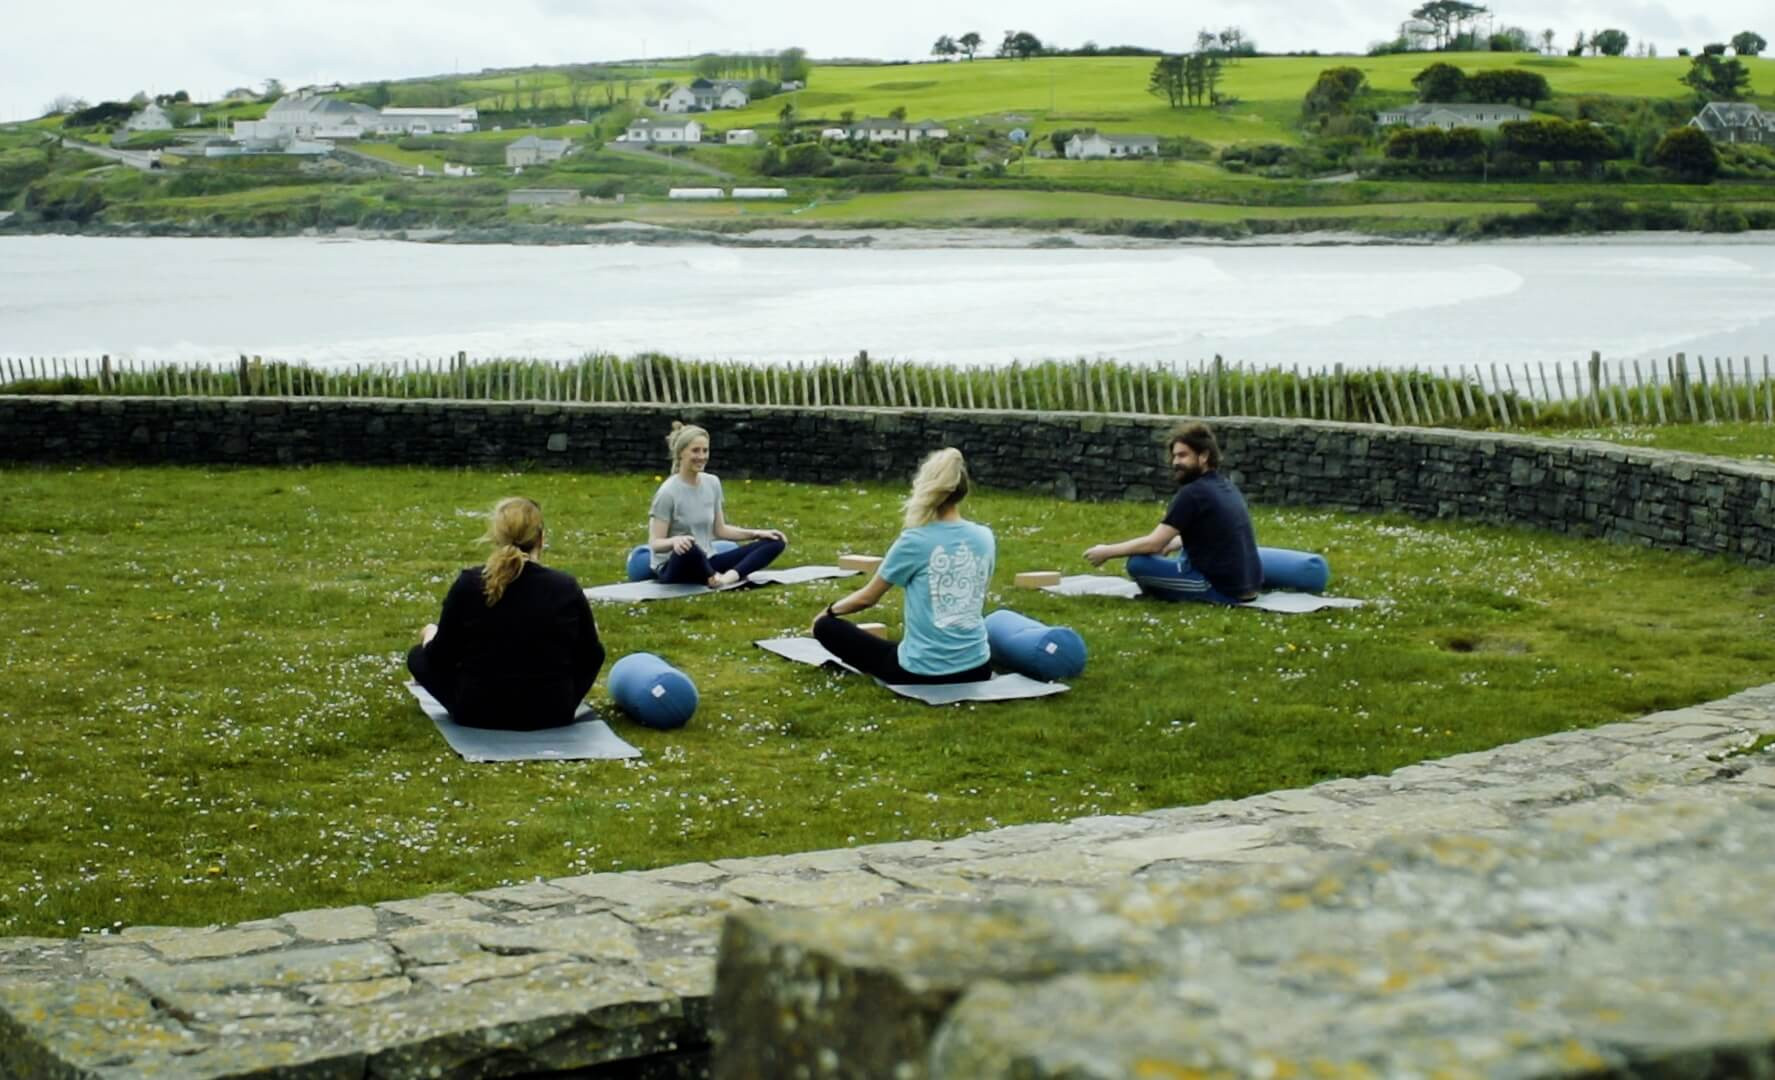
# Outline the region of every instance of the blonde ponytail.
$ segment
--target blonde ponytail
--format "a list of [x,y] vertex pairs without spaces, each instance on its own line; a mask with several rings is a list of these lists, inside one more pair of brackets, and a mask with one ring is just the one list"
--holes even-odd
[[914,528],[933,522],[941,512],[965,498],[969,489],[969,478],[965,461],[960,451],[950,446],[930,453],[923,461],[914,479],[911,492],[904,503],[904,524],[906,528]]
[[674,472],[678,470],[682,453],[696,437],[708,438],[708,432],[699,426],[686,424],[680,421],[674,421],[666,440],[671,461],[671,468]]
[[540,508],[533,500],[521,497],[507,497],[496,504],[490,516],[487,534],[482,538],[495,546],[483,568],[483,590],[487,605],[491,607],[501,599],[505,590],[521,571],[526,557],[535,554],[540,544],[543,523]]

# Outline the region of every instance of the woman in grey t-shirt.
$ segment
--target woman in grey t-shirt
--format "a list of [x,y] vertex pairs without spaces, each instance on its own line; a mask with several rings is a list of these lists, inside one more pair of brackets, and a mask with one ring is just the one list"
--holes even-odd
[[[786,538],[780,530],[739,528],[725,522],[720,478],[706,471],[709,455],[709,434],[700,427],[675,422],[667,441],[674,469],[654,495],[649,516],[649,545],[655,577],[666,583],[705,584],[712,588],[732,585],[770,564],[786,548]],[[714,553],[714,541],[720,539],[745,542],[731,551]]]

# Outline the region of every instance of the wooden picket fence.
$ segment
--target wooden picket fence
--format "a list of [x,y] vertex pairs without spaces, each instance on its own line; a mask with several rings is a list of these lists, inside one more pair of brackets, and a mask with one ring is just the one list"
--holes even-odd
[[1399,370],[1347,368],[1340,363],[1311,368],[1261,368],[1222,360],[1163,365],[1079,360],[969,368],[871,360],[865,352],[850,360],[803,364],[750,364],[679,360],[663,356],[588,356],[576,361],[474,360],[462,353],[433,360],[323,368],[243,356],[229,367],[145,363],[113,357],[0,359],[0,392],[122,395],[331,397],[723,405],[857,406],[926,409],[1001,409],[1353,420],[1393,425],[1527,428],[1585,423],[1636,424],[1730,421],[1775,422],[1775,385],[1768,360],[1690,357],[1680,353],[1662,360],[1605,360],[1594,352],[1586,362],[1485,365]]

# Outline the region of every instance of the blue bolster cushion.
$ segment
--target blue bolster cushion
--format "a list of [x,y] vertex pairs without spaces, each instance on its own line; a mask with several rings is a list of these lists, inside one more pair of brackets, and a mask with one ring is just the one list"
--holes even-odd
[[1263,585],[1268,588],[1285,588],[1317,593],[1323,592],[1329,582],[1330,570],[1324,558],[1316,554],[1294,550],[1259,546],[1258,552],[1263,571]]
[[[634,582],[652,580],[656,576],[651,564],[652,554],[648,544],[641,544],[632,549],[627,558],[626,567],[627,581]],[[729,540],[715,540],[713,549],[716,554],[735,549],[738,545]]]
[[1077,632],[1067,627],[1051,627],[1008,609],[1000,609],[989,614],[985,620],[992,661],[1015,672],[1044,681],[1075,677],[1085,669],[1087,656],[1086,644]]
[[654,654],[642,652],[625,655],[610,668],[607,683],[612,698],[618,707],[635,722],[651,728],[670,730],[684,726],[696,710],[699,699],[697,690],[690,678]]

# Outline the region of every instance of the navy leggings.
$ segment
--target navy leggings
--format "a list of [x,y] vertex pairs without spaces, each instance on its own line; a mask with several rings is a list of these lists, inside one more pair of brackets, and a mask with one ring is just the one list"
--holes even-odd
[[695,544],[687,553],[671,555],[656,575],[659,581],[670,584],[706,584],[709,578],[731,569],[737,571],[741,580],[745,580],[750,574],[767,566],[786,549],[785,542],[773,539],[761,539],[712,556]]

